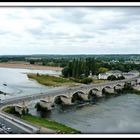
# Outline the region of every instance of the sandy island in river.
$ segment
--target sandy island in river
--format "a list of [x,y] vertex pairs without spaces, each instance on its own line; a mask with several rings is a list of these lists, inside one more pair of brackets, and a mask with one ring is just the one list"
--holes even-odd
[[64,68],[59,67],[45,66],[33,64],[28,63],[30,62],[18,61],[9,61],[11,62],[6,62],[0,63],[0,67],[3,68],[14,68],[25,69],[40,70],[55,70],[58,71],[56,70],[60,71]]

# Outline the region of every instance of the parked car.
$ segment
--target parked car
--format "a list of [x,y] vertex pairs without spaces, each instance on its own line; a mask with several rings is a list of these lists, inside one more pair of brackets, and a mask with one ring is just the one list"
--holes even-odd
[[6,128],[6,130],[4,131],[7,131],[10,135],[12,133],[12,129],[10,128]]
[[7,127],[5,126],[7,125],[3,124],[2,123],[1,128],[5,129]]

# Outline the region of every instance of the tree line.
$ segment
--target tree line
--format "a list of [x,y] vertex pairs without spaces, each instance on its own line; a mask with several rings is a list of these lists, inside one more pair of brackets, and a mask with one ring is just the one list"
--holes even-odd
[[96,62],[94,58],[89,58],[83,59],[79,58],[81,59],[76,59],[69,61],[69,62],[66,67],[62,70],[62,73],[64,77],[72,77],[76,78],[87,77],[91,74],[92,75],[94,75],[96,71]]

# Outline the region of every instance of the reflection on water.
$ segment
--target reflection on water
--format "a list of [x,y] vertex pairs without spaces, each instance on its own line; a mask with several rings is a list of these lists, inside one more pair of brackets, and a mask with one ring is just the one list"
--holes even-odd
[[17,96],[24,95],[32,93],[37,93],[42,92],[47,90],[45,89],[51,88],[38,84],[37,82],[33,80],[29,80],[26,74],[27,73],[33,73],[48,74],[52,74],[50,75],[56,74],[60,74],[60,71],[43,70],[35,70],[19,69],[2,68],[0,68],[0,90],[4,92],[8,93],[8,96],[0,95],[0,97],[1,99],[8,98],[11,96]]
[[61,109],[55,110],[54,110],[50,113],[45,114],[45,113],[40,114],[40,112],[37,113],[39,114],[36,114],[35,110],[31,112],[33,113],[31,114],[41,115],[42,116],[70,126],[84,133],[140,133],[140,96],[133,94],[126,94],[121,96],[120,96],[108,99],[109,100],[104,100],[100,102],[95,105],[89,105],[78,108],[73,108],[65,109],[65,111],[59,110]]

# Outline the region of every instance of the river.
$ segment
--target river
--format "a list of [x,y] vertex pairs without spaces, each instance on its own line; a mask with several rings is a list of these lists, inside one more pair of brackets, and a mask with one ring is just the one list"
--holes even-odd
[[[55,110],[54,110],[50,113],[43,114],[43,117],[45,117],[56,121],[69,126],[78,130],[82,132],[83,133],[89,133],[87,134],[94,133],[140,133],[140,97],[139,95],[131,94],[127,94],[123,95],[107,99],[104,100],[99,102],[94,105],[82,106],[84,107],[67,109],[65,111]],[[36,114],[32,109],[32,114],[36,115],[40,115],[40,114],[36,112]]]
[[9,68],[0,68],[0,91],[7,93],[7,96],[0,94],[0,99],[5,99],[10,98],[14,96],[28,95],[29,94],[38,93],[43,92],[52,87],[47,87],[39,84],[35,81],[34,80],[30,80],[27,76],[27,73],[38,73],[43,74],[58,75],[62,73],[60,71],[44,70],[33,70],[23,69],[19,69],[13,68],[15,69]]
[[[61,110],[55,109],[50,113],[41,114],[34,109],[35,102],[37,102],[37,100],[31,103],[29,107],[29,111],[31,114],[45,117],[67,125],[80,131],[83,133],[140,133],[140,97],[139,95],[131,94],[125,94],[123,95],[103,100],[93,105],[87,105],[79,108],[73,107],[68,108],[70,109]],[[56,71],[48,71],[32,70],[18,69],[0,68],[0,90],[4,92],[8,93],[8,95],[0,95],[0,99],[9,98],[15,96],[19,96],[24,95],[41,92],[45,91],[50,88],[39,84],[33,80],[29,80],[26,74],[27,73],[35,73],[54,74],[60,74],[60,72]],[[6,86],[2,84],[6,84],[8,86]]]

